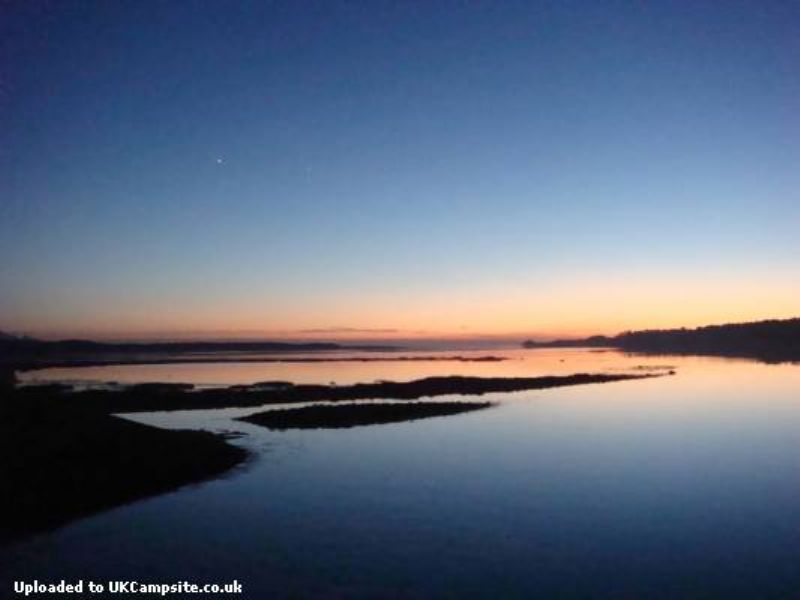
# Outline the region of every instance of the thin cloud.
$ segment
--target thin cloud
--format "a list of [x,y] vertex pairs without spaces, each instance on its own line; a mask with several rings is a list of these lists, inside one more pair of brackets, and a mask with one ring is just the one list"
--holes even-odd
[[305,329],[297,330],[297,333],[308,334],[328,334],[349,333],[392,334],[401,333],[401,330],[389,328],[366,328],[344,327],[326,327],[328,328]]

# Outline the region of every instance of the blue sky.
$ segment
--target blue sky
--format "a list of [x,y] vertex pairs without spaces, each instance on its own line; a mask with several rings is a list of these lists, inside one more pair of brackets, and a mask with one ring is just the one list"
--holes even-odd
[[699,324],[706,321],[782,316],[800,313],[800,139],[797,112],[800,99],[800,6],[790,2],[147,2],[12,3],[3,7],[0,102],[0,253],[0,328],[49,335],[287,334],[304,329],[339,327],[479,334],[610,332],[627,326]]

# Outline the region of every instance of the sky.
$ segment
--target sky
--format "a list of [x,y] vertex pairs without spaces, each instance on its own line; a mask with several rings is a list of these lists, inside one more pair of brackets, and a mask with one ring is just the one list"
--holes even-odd
[[800,316],[800,3],[767,1],[350,2],[260,1],[10,1],[0,7],[0,329],[50,338],[300,337],[573,336],[651,328]]

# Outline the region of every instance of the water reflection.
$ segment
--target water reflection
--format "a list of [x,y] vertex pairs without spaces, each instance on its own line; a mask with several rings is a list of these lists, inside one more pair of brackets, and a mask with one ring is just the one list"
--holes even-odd
[[[126,384],[158,381],[188,383],[204,386],[246,384],[274,380],[290,381],[297,384],[308,383],[326,384],[332,382],[342,385],[379,380],[408,381],[430,376],[467,375],[486,377],[517,377],[636,368],[637,366],[668,367],[671,363],[663,357],[627,356],[615,351],[572,349],[544,350],[513,350],[478,351],[445,351],[403,352],[399,356],[411,358],[435,358],[431,360],[398,361],[398,353],[370,353],[370,362],[233,362],[121,365],[40,369],[21,373],[20,380],[29,383],[59,381],[86,383],[116,382]],[[364,357],[364,353],[325,353],[329,358],[344,359]],[[502,361],[474,361],[485,356],[501,357]],[[263,355],[272,360],[280,360],[282,355]],[[474,360],[442,360],[454,356]],[[305,356],[319,361],[319,353]],[[386,358],[385,362],[375,360],[382,357]],[[293,360],[302,355],[292,355]]]
[[[371,597],[397,593],[420,597],[443,596],[670,598],[792,597],[800,587],[796,558],[800,549],[800,367],[681,357],[669,360],[678,372],[676,377],[483,396],[501,405],[492,410],[415,422],[340,430],[272,432],[230,419],[259,408],[141,415],[135,418],[164,426],[197,426],[238,429],[249,434],[236,442],[256,450],[255,460],[228,477],[104,513],[38,539],[2,557],[1,572],[30,577],[136,578],[151,581],[240,579],[249,597],[333,595]],[[493,369],[525,369],[525,374],[628,369],[639,364],[665,364],[665,360],[578,351],[529,351],[524,359],[489,365]],[[381,364],[369,364],[366,379],[391,378]],[[470,364],[458,367],[481,369],[488,365]]]

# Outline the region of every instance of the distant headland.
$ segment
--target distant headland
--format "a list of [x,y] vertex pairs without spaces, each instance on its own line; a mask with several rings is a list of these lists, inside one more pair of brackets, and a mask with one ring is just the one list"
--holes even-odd
[[[327,342],[226,341],[124,342],[103,342],[79,339],[51,341],[24,336],[16,336],[0,331],[0,377],[8,377],[10,368],[21,370],[50,366],[81,366],[119,364],[198,362],[223,362],[228,360],[270,362],[266,355],[280,355],[284,361],[293,356],[305,356],[311,354],[331,357],[338,351],[373,353],[401,350],[398,346],[378,345],[349,345]],[[307,357],[296,361],[314,361]]]
[[768,362],[789,362],[800,361],[800,317],[782,320],[767,320],[754,322],[713,325],[693,328],[629,331],[612,337],[599,335],[580,339],[566,339],[543,342],[529,340],[522,343],[524,348],[605,347],[634,352],[658,354],[687,354],[752,358]]
[[14,336],[0,331],[0,352],[11,350],[18,354],[25,352],[36,355],[45,355],[79,353],[118,354],[169,353],[250,352],[306,352],[348,350],[394,350],[396,346],[376,345],[344,345],[336,343],[322,342],[299,343],[267,341],[191,341],[169,342],[103,342],[79,339],[49,341],[23,336]]

